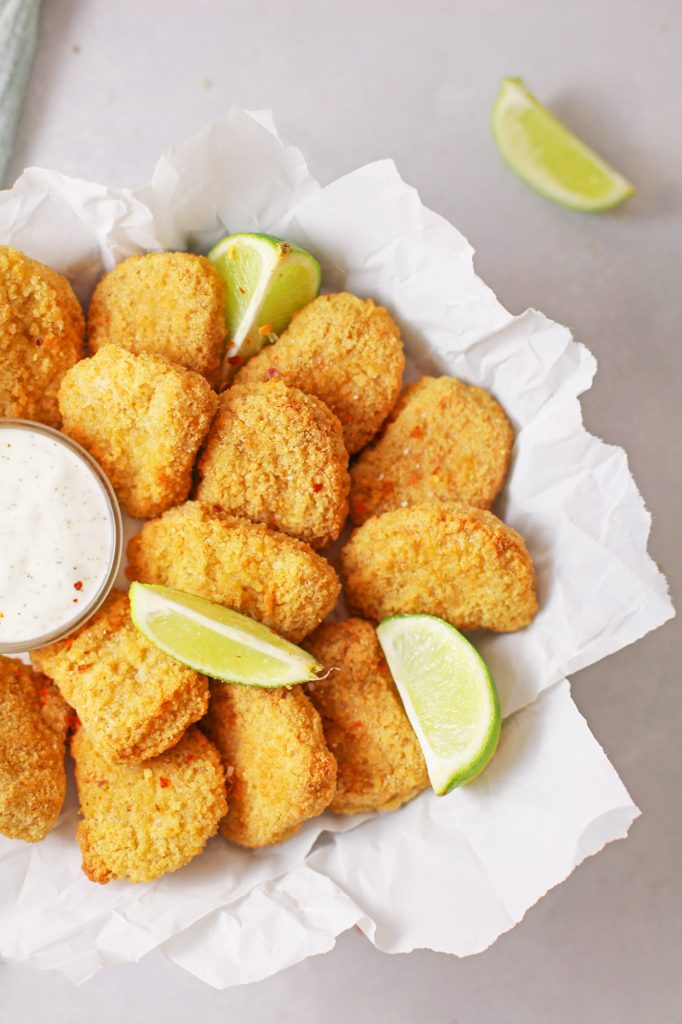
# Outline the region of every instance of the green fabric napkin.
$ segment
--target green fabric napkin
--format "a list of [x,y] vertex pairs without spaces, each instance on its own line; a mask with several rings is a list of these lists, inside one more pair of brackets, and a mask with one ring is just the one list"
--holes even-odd
[[21,107],[35,49],[41,0],[0,0],[0,183],[4,184],[12,152]]

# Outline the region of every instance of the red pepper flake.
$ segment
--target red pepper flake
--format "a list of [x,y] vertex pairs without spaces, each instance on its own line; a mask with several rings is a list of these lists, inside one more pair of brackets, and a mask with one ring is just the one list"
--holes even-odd
[[367,510],[367,506],[361,502],[355,502],[355,510],[357,514],[361,516],[365,514]]
[[99,779],[96,784],[100,788],[108,788],[108,780],[106,779]]
[[435,475],[439,473],[441,467],[440,464],[436,464],[431,471],[431,475]]
[[185,759],[185,763],[188,764],[193,763],[197,759],[196,755],[190,754],[191,755],[187,755]]
[[75,730],[81,727],[81,722],[78,716],[74,713],[67,717],[67,727]]
[[73,598],[72,601],[72,603],[78,603],[78,598]]
[[364,725],[363,721],[357,721],[353,723],[352,728],[358,729],[364,727]]
[[387,670],[387,663],[385,659],[381,658],[379,661],[377,666],[379,671],[383,672]]
[[232,366],[240,366],[244,361],[243,357],[239,355],[234,355],[236,356],[229,357],[227,361]]
[[281,377],[281,372],[277,368],[273,366],[268,368],[265,375],[266,379],[269,380]]
[[319,493],[322,490],[323,484],[319,482],[315,482],[312,484],[312,488],[315,493]]
[[76,670],[80,673],[82,673],[88,670],[92,667],[94,663],[86,663],[76,666]]
[[77,591],[81,591],[83,587],[83,581],[79,580],[80,581],[76,581],[73,585],[74,587]]
[[384,497],[387,498],[393,497],[395,488],[394,489],[394,485],[391,481],[387,481],[382,484],[382,492]]
[[159,784],[161,788],[166,788],[170,785],[170,781],[167,777],[163,776],[159,776]]
[[424,432],[424,428],[418,425],[411,430],[410,435],[413,438],[420,439],[424,437],[425,430]]

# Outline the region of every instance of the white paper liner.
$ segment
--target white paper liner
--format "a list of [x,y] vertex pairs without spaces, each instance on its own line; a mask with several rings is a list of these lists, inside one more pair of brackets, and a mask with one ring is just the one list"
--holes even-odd
[[532,310],[513,318],[474,273],[471,247],[456,229],[425,207],[389,161],[374,163],[320,190],[296,148],[280,143],[269,116],[236,109],[162,157],[150,184],[134,194],[35,168],[25,172],[12,190],[0,194],[0,243],[12,245],[66,273],[85,302],[102,272],[133,252],[164,248],[203,250],[227,232],[264,229],[309,247],[323,264],[325,290],[345,288],[385,303],[401,324],[413,372],[448,372],[493,391],[518,430],[513,469],[496,510],[526,537],[538,574],[542,610],[527,631],[506,636],[477,635],[476,641],[493,670],[507,716],[500,751],[482,778],[444,799],[427,792],[397,813],[349,820],[326,813],[278,848],[248,853],[215,838],[205,854],[182,871],[144,886],[115,881],[102,888],[84,879],[74,835],[76,813],[73,795],[55,831],[35,847],[0,837],[0,956],[63,972],[80,982],[108,963],[138,959],[157,945],[190,972],[219,988],[256,980],[334,945],[336,935],[356,923],[379,948],[399,952],[422,946],[463,955],[479,952],[521,919],[527,908],[605,843],[624,836],[638,812],[571,700],[565,676],[638,639],[673,615],[665,580],[645,551],[651,523],[621,450],[604,444],[583,430],[578,396],[591,386],[596,362],[567,330]]

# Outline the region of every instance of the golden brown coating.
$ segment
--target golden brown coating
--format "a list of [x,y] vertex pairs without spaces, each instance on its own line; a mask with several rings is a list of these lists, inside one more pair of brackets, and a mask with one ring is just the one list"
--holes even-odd
[[343,621],[323,624],[306,642],[305,647],[328,669],[338,669],[326,678],[306,685],[306,691],[321,717],[326,741],[337,762],[337,787],[330,809],[342,814],[393,810],[414,797],[429,784],[424,758],[383,655],[373,626],[364,620],[353,618]]
[[392,413],[380,438],[360,455],[352,468],[351,517],[357,526],[372,516],[389,510],[431,500],[463,502],[476,507],[490,509],[502,486],[509,466],[515,434],[502,408],[488,392],[450,377],[424,377],[406,389]]
[[529,624],[537,610],[534,569],[523,538],[491,513],[464,505],[433,502],[387,512],[370,520],[354,531],[341,556],[349,608],[365,617],[376,620],[398,613],[428,613],[442,617],[459,629],[469,630],[485,628],[498,632],[515,631]]
[[224,773],[220,757],[212,743],[196,728],[190,728],[174,747],[141,765],[112,764],[99,753],[85,729],[79,729],[72,738],[71,751],[74,759],[82,820],[78,826],[77,835],[83,858],[83,871],[92,882],[105,883],[117,877],[136,882],[150,881],[182,867],[203,850],[209,838],[215,834],[227,808]]
[[234,386],[221,395],[218,412],[212,424],[198,467],[200,481],[195,492],[198,500],[219,506],[225,511],[262,523],[305,541],[314,547],[321,547],[338,537],[347,516],[349,491],[348,458],[339,421],[322,401],[278,380],[265,383]]
[[182,252],[165,252],[132,256],[121,262],[100,281],[92,297],[88,317],[88,341],[93,353],[108,344],[116,344],[136,354],[145,352],[160,355],[206,377],[214,385],[218,384],[226,334],[225,317],[225,282],[206,257]]
[[0,834],[34,843],[43,839],[52,828],[61,810],[65,793],[65,744],[69,709],[55,688],[21,661],[0,656]]
[[57,427],[60,422],[57,394],[62,377],[84,354],[84,317],[79,303],[67,279],[50,268],[7,246],[0,246],[0,417],[26,418]]
[[131,621],[128,594],[114,590],[103,606],[84,626],[64,640],[33,652],[31,656],[34,665],[55,681],[64,697],[75,710],[101,755],[109,761],[135,763],[157,756],[175,743],[190,724],[203,716],[208,704],[208,680],[154,647],[136,628]]
[[83,360],[65,375],[58,395],[64,431],[86,448],[101,465],[109,478],[123,508],[132,516],[145,517],[156,515],[185,500],[191,488],[194,462],[217,406],[217,396],[203,377],[157,356],[142,354],[136,356],[117,346],[107,346],[91,359]]
[[199,502],[187,502],[146,525],[128,544],[129,578],[143,582],[167,585],[217,602],[260,621],[293,642],[298,642],[315,628],[333,608],[340,591],[340,582],[330,564],[304,543],[255,523],[229,515]]
[[226,838],[246,847],[259,847],[278,843],[294,834],[306,820],[319,814],[328,806],[334,795],[336,779],[336,762],[326,746],[319,716],[300,687],[269,689],[212,682],[209,712],[201,726],[220,751],[227,777],[229,811],[219,827]]
[[346,447],[351,455],[366,445],[377,432],[396,402],[400,391],[405,360],[399,329],[385,309],[348,293],[318,296],[297,314],[275,345],[266,347],[243,367],[236,378],[239,383],[252,383],[279,376],[287,383],[319,398],[333,411],[342,424]]

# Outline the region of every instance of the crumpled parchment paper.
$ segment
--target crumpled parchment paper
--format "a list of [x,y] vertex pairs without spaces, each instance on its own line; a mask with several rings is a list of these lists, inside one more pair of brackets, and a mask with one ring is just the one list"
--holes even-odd
[[326,813],[280,847],[250,853],[214,838],[205,853],[180,872],[143,886],[118,881],[97,887],[83,876],[74,835],[77,805],[72,792],[54,833],[35,847],[0,837],[0,956],[61,972],[80,982],[108,963],[136,960],[154,947],[216,988],[254,981],[333,946],[338,933],[356,924],[378,948],[398,953],[422,946],[463,956],[481,951],[521,919],[527,909],[585,858],[626,833],[638,811],[571,699],[565,676],[631,643],[674,615],[665,580],[646,552],[650,520],[621,450],[590,436],[583,427],[578,396],[589,388],[596,369],[594,358],[568,331],[532,309],[512,317],[474,272],[470,245],[456,229],[423,205],[389,160],[374,163],[321,188],[311,177],[299,150],[280,141],[268,113],[250,114],[235,106],[222,118],[161,157],[150,184],[134,193],[31,168],[0,199],[0,243],[14,245],[68,275],[85,303],[101,273],[131,253],[167,247],[204,251],[222,235],[239,230],[263,230],[288,237],[313,251],[322,263],[325,290],[344,288],[386,304],[402,326],[412,374],[443,371],[492,390],[518,430],[512,472],[496,511],[525,536],[538,573],[541,610],[529,629],[505,636],[479,635],[475,639],[496,678],[506,717],[499,752],[482,778],[442,799],[427,792],[395,814],[345,819]]

